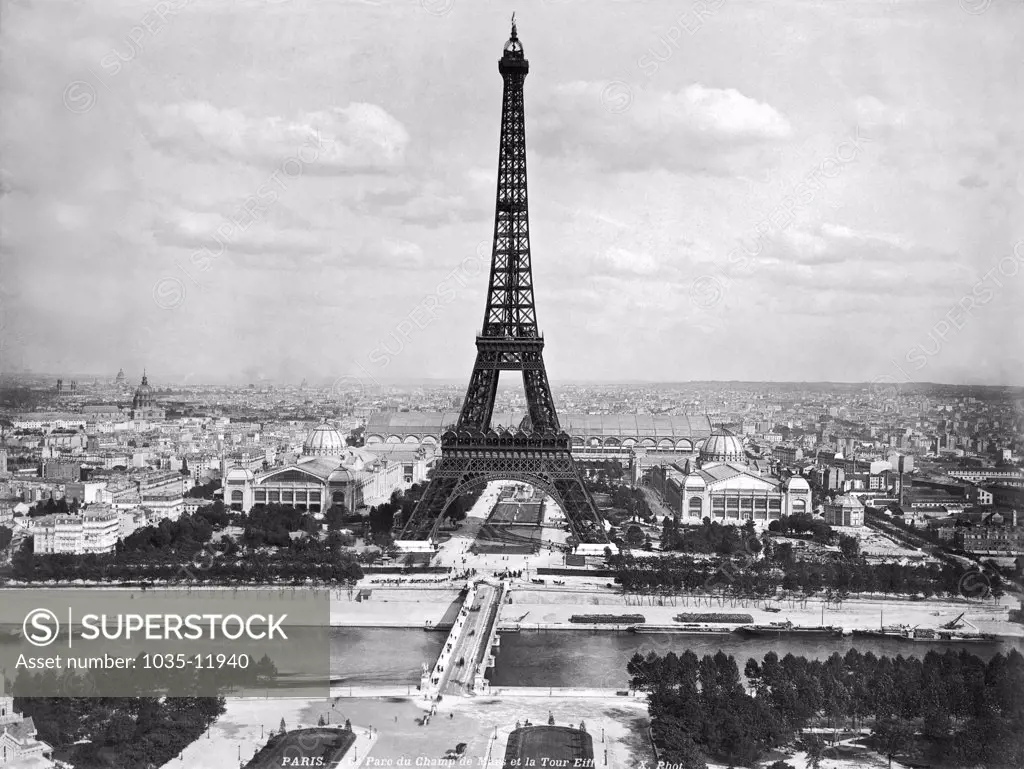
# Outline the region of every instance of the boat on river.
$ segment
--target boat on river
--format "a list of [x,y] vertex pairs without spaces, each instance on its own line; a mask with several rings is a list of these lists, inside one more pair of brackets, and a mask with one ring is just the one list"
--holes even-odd
[[853,629],[851,632],[854,637],[887,638],[908,638],[912,637],[912,629],[906,625],[891,625],[878,628],[862,629]]
[[992,633],[974,632],[967,632],[956,630],[913,627],[906,625],[895,625],[872,629],[854,629],[851,634],[855,637],[878,638],[886,638],[921,642],[990,643],[998,640],[998,635]]
[[814,627],[796,626],[791,621],[741,626],[737,628],[735,632],[746,637],[785,637],[840,638],[843,634],[843,628],[834,626],[820,626]]
[[732,633],[731,629],[727,627],[721,627],[711,626],[689,623],[685,623],[681,625],[674,625],[656,626],[658,625],[631,626],[628,628],[629,632],[640,634],[649,633],[694,634],[710,634],[715,635]]

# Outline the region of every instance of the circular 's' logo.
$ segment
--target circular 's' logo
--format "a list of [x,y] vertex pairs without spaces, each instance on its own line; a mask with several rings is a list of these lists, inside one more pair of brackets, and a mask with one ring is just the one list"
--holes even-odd
[[43,647],[52,644],[58,637],[60,626],[59,620],[53,612],[47,609],[33,609],[25,618],[23,625],[23,637],[37,647]]

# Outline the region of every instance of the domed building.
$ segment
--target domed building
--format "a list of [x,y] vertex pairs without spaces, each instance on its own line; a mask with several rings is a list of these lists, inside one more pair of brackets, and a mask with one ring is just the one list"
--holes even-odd
[[651,485],[658,489],[678,522],[696,524],[707,518],[718,522],[742,525],[748,520],[764,526],[784,515],[809,512],[811,508],[811,493],[809,485],[802,477],[794,476],[785,481],[759,470],[756,464],[747,461],[742,439],[720,427],[701,443],[696,462],[688,460],[684,463],[664,465],[653,468],[649,477]]
[[349,512],[385,502],[396,491],[412,481],[404,462],[393,456],[347,446],[344,437],[329,423],[323,422],[312,429],[303,442],[302,452],[295,463],[257,473],[238,467],[228,470],[224,479],[224,503],[232,509],[247,512],[258,505],[286,505],[305,511],[324,512],[333,505],[344,505]]
[[717,462],[725,463],[734,462],[744,462],[746,457],[742,440],[726,429],[720,428],[702,442],[699,451],[699,455],[702,466],[708,463]]
[[166,411],[157,404],[153,389],[149,384],[145,371],[141,381],[134,394],[131,411],[131,419],[136,420],[164,420]]
[[841,527],[860,527],[864,526],[865,507],[859,498],[851,495],[841,495],[824,505],[824,519],[830,526]]
[[310,432],[303,445],[302,456],[342,456],[347,445],[345,440],[338,431],[325,421]]

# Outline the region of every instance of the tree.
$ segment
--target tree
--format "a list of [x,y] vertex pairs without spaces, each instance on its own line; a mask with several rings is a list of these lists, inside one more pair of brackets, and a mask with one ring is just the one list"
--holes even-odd
[[189,476],[190,472],[187,461],[187,458],[183,458],[180,470],[180,474],[184,476]]
[[282,718],[280,722],[279,731],[282,735],[286,733],[287,730],[285,721],[283,717]]
[[632,525],[627,528],[625,535],[625,540],[628,546],[632,548],[641,547],[646,539],[643,531],[638,525]]
[[104,740],[107,745],[116,746],[129,742],[133,739],[135,731],[135,722],[126,712],[115,712],[108,724]]
[[22,543],[21,548],[12,556],[12,565],[14,574],[17,579],[27,580],[31,579],[34,569],[35,562],[33,537],[27,537]]
[[268,655],[264,654],[262,658],[258,661],[254,667],[255,676],[258,683],[272,683],[277,679],[278,671],[276,666]]
[[859,541],[856,537],[840,534],[839,539],[839,547],[844,557],[850,560],[856,559],[860,553],[860,546]]
[[810,769],[819,769],[824,756],[825,750],[824,740],[817,734],[812,734],[805,739],[805,743],[807,751],[806,766]]
[[390,532],[393,526],[395,515],[400,506],[392,501],[379,505],[375,506],[370,509],[369,517],[370,531],[374,534],[381,534]]
[[914,737],[914,730],[906,720],[899,718],[884,718],[877,721],[873,730],[872,734],[876,741],[879,749],[888,759],[888,764],[891,769],[893,757],[908,746]]

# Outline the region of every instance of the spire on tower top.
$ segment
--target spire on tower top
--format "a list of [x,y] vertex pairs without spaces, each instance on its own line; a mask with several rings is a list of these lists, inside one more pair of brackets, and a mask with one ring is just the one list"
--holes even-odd
[[511,20],[511,33],[510,38],[506,43],[504,49],[505,59],[510,54],[513,59],[523,59],[523,48],[518,38],[517,29],[514,12]]

